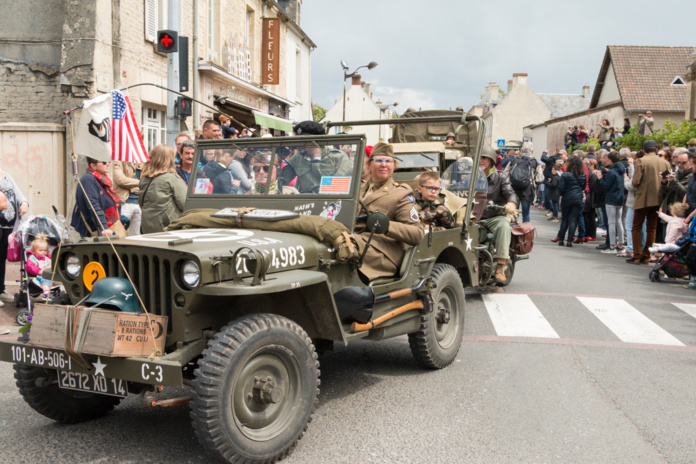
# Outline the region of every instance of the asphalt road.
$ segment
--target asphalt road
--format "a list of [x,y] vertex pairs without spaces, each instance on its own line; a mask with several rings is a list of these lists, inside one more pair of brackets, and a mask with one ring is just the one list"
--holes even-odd
[[[404,337],[382,342],[357,342],[321,357],[321,396],[309,430],[285,463],[696,463],[696,320],[688,312],[696,301],[696,293],[681,287],[684,282],[649,283],[648,266],[631,266],[614,256],[600,254],[591,244],[562,249],[548,240],[555,235],[557,224],[546,223],[536,209],[532,218],[540,232],[531,260],[519,262],[513,282],[505,291],[482,295],[471,291],[467,297],[465,337],[457,360],[449,368],[430,372],[417,367]],[[186,408],[144,409],[131,396],[105,418],[74,426],[60,426],[30,410],[14,388],[11,365],[3,362],[0,367],[0,463],[51,462],[60,463],[192,463],[217,462],[206,454],[193,435]]]

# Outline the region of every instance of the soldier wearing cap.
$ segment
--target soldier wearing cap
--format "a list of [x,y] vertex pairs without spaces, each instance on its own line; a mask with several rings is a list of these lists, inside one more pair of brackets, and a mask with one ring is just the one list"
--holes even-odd
[[511,215],[516,213],[519,200],[510,182],[508,175],[504,172],[496,169],[496,154],[493,148],[489,146],[484,146],[481,156],[479,166],[487,177],[488,185],[487,201],[491,201],[499,206],[504,206],[504,211],[487,207],[484,211],[480,223],[489,229],[494,236],[495,248],[496,269],[494,278],[499,283],[506,281],[505,274],[506,264],[509,257],[509,250],[511,239],[511,227],[506,215]]
[[[359,273],[369,281],[379,277],[394,276],[400,268],[407,245],[414,246],[420,243],[424,234],[412,189],[408,185],[396,183],[392,178],[396,161],[392,145],[380,141],[373,147],[368,165],[371,178],[362,182],[359,197],[362,201],[358,215],[380,212],[386,214],[390,221],[387,233],[383,235],[374,235]],[[354,234],[361,252],[365,249],[370,234],[364,223],[357,223]]]
[[[302,193],[318,193],[322,176],[331,176],[352,175],[352,164],[347,154],[339,150],[333,150],[326,147],[323,149],[319,146],[298,147],[297,152],[286,159],[286,164],[282,169],[279,178],[280,186],[286,186],[297,176],[295,187]],[[325,135],[324,127],[315,121],[304,121],[294,126],[294,131],[298,136],[307,135]]]

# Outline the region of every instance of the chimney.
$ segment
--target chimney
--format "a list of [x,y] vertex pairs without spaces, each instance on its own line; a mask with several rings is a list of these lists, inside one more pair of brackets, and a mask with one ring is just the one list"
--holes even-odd
[[526,73],[514,73],[513,76],[513,88],[517,86],[518,85],[527,85],[527,80],[528,74]]
[[512,90],[513,86],[513,80],[508,80],[507,83],[507,93],[508,93]]
[[491,97],[491,101],[494,101],[499,99],[499,88],[495,82],[491,82],[490,81],[489,86]]
[[582,89],[582,93],[583,97],[587,99],[590,98],[590,87],[587,83],[586,85],[584,85]]
[[352,80],[351,84],[361,86],[361,75],[357,74],[355,74],[352,76]]

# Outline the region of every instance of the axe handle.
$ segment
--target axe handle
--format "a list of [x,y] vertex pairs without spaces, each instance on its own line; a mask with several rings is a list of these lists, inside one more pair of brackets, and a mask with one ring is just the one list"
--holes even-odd
[[409,295],[414,291],[410,288],[406,288],[404,289],[397,290],[384,294],[380,295],[375,298],[375,302],[380,302],[398,298]]
[[399,307],[385,314],[374,320],[364,324],[360,324],[356,322],[351,324],[351,333],[359,332],[371,329],[401,314],[414,309],[423,309],[423,301],[420,299]]

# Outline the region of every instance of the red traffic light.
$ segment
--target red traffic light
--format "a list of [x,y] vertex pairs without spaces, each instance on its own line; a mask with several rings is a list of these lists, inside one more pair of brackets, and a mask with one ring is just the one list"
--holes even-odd
[[157,51],[163,53],[173,53],[178,52],[178,34],[176,31],[166,30],[160,30],[157,34]]

